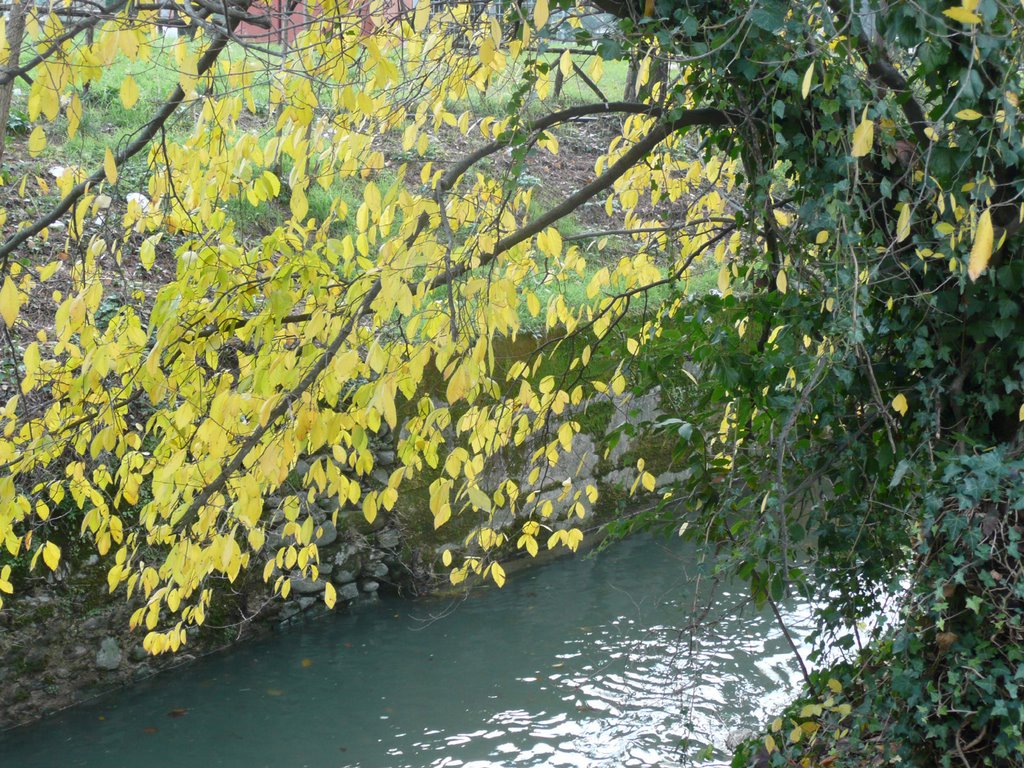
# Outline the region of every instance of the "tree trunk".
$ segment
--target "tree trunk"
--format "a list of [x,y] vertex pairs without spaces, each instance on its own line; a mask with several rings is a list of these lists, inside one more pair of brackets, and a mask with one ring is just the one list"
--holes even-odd
[[[9,70],[19,67],[26,18],[28,7],[24,0],[14,0],[11,4],[7,24],[7,40],[9,52],[5,67]],[[0,87],[0,164],[4,157],[7,128],[15,79],[11,80]]]
[[623,96],[623,101],[633,101],[636,96],[636,88],[638,73],[638,61],[635,55],[631,55],[628,66]]

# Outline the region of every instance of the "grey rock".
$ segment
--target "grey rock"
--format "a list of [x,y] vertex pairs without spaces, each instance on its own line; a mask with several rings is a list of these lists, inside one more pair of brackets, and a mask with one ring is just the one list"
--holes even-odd
[[390,467],[394,465],[396,461],[396,452],[388,450],[390,451],[382,451],[377,454],[376,459],[379,466],[386,467]]
[[604,474],[602,478],[602,484],[620,489],[629,489],[637,474],[635,469],[622,468],[613,470]]
[[340,507],[337,497],[333,496],[319,496],[316,500],[316,504],[319,509],[325,512],[331,513]]
[[344,585],[352,583],[356,581],[356,574],[349,570],[340,569],[333,572],[332,577],[333,583],[337,585]]
[[136,644],[129,650],[128,659],[134,663],[144,662],[149,656],[149,655],[141,644]]
[[371,472],[371,476],[379,485],[387,485],[389,481],[391,473],[386,469],[380,466],[376,466]]
[[301,609],[296,602],[289,602],[284,606],[279,615],[279,619],[281,623],[286,623],[297,615],[301,613]]
[[298,595],[313,595],[324,591],[325,587],[325,582],[321,580],[314,581],[306,578],[291,578],[291,592]]
[[656,489],[661,489],[665,487],[688,479],[692,473],[690,470],[675,472],[667,472],[660,474],[656,477]]
[[310,597],[300,597],[298,601],[299,608],[304,611],[310,608],[318,602],[316,598]]
[[133,670],[133,675],[135,679],[139,680],[150,677],[155,674],[154,669],[147,663],[141,663]]
[[328,561],[326,562],[322,562],[318,565],[318,569],[321,575],[325,576],[329,576],[333,571],[335,566],[334,566],[333,562]]
[[96,666],[100,669],[111,671],[117,670],[120,666],[122,661],[122,652],[116,640],[111,637],[106,637],[101,641],[100,648],[96,655]]
[[383,562],[370,562],[364,569],[362,575],[374,579],[382,579],[388,577],[389,569]]
[[578,433],[573,439],[572,447],[570,451],[560,454],[555,467],[545,467],[540,474],[536,483],[524,485],[524,490],[544,490],[561,487],[564,481],[568,478],[585,477],[593,474],[599,462],[597,446],[593,438],[585,433]]
[[310,468],[310,463],[303,459],[299,459],[296,463],[294,470],[298,475],[300,477],[304,477],[309,472]]
[[355,559],[360,550],[353,544],[347,543],[341,545],[334,556],[333,561],[336,566],[344,567],[350,561]]
[[382,530],[377,536],[377,543],[380,548],[385,549],[395,549],[399,547],[401,542],[399,532],[393,528]]
[[337,591],[337,596],[339,600],[349,601],[353,601],[358,599],[360,595],[359,588],[357,584],[353,582],[342,585]]
[[360,582],[359,587],[362,592],[370,594],[375,593],[379,590],[380,586],[378,582],[373,580],[367,580]]
[[737,728],[728,733],[725,740],[726,748],[732,753],[744,742],[757,738],[757,733],[749,728]]
[[326,547],[334,543],[338,538],[338,533],[336,527],[332,521],[326,520],[315,530],[313,540],[318,548]]
[[625,455],[634,448],[641,431],[661,415],[661,387],[656,387],[639,397],[625,398],[616,398],[614,402],[615,411],[609,422],[606,435],[628,424],[638,428],[632,436],[627,430],[623,430],[616,445],[609,451],[608,462],[615,467]]
[[265,545],[268,551],[272,551],[277,549],[282,546],[284,542],[284,538],[283,534],[284,526],[280,526],[280,527],[270,531],[267,535]]

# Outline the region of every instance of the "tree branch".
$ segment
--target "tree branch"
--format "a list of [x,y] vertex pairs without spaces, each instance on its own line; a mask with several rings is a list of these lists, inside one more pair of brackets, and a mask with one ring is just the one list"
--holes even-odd
[[0,77],[0,86],[8,83],[19,77],[24,76],[35,67],[42,63],[60,48],[66,42],[81,33],[99,24],[112,14],[116,13],[126,6],[128,0],[114,0],[100,12],[91,14],[86,20],[75,25],[51,41],[48,48],[34,57],[24,64],[12,69],[6,69]]
[[[636,143],[601,175],[565,200],[515,233],[500,240],[490,254],[482,256],[474,268],[464,262],[427,282],[428,291],[445,286],[473,269],[488,265],[503,253],[523,242],[573,211],[581,205],[610,186],[666,138],[680,129],[696,125],[726,126],[735,122],[737,117],[725,111],[714,109],[689,110],[674,121],[657,126],[645,137]],[[379,277],[373,284],[354,313],[348,318],[331,343],[296,386],[281,398],[265,420],[242,444],[233,458],[210,483],[205,486],[177,519],[172,519],[174,525],[186,528],[196,520],[201,510],[227,483],[274,425],[305,392],[309,390],[341,349],[357,322],[370,311],[373,302],[383,287]]]
[[[73,187],[57,206],[25,228],[19,230],[0,245],[0,270],[6,270],[10,255],[29,238],[37,234],[68,212],[88,189],[105,178],[105,170],[101,167],[86,179]],[[115,156],[115,164],[119,167],[126,161],[147,147],[166,122],[182,103],[185,95],[180,83],[175,88],[170,97],[137,137]],[[226,46],[229,37],[224,34],[219,34],[197,63],[197,73],[200,77],[211,68]]]

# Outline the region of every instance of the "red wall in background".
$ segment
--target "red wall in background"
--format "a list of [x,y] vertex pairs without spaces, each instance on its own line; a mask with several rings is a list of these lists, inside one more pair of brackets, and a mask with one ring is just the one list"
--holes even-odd
[[[290,0],[255,0],[250,7],[250,13],[256,15],[268,14],[272,26],[270,30],[245,22],[241,23],[235,33],[240,37],[258,42],[279,43],[284,42],[285,34],[289,43],[314,19],[317,11],[316,5],[309,6],[306,0],[300,0],[291,14],[285,14]],[[363,19],[363,34],[370,34],[373,30],[373,23],[371,17],[375,12],[379,14],[382,6],[384,18],[390,21],[396,20],[403,9],[409,12],[414,6],[416,0],[364,0],[360,7],[360,14]],[[418,0],[423,3],[430,0]]]

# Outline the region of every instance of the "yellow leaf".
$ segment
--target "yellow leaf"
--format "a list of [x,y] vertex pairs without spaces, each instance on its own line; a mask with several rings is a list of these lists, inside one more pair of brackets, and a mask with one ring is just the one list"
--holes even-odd
[[290,208],[296,222],[303,223],[308,212],[308,201],[304,189],[300,187],[293,188],[290,203]]
[[535,28],[539,30],[546,24],[549,16],[549,0],[536,0],[533,16]]
[[724,265],[720,270],[717,281],[717,288],[721,294],[725,294],[729,287],[731,276],[728,265]]
[[104,166],[104,171],[107,181],[112,185],[117,184],[118,172],[114,156],[109,147],[105,149]]
[[990,210],[986,209],[979,218],[974,241],[971,251],[968,268],[968,274],[971,280],[975,281],[987,268],[993,249],[994,234],[991,219]]
[[815,243],[819,245],[825,244],[830,238],[830,233],[826,230],[822,230],[817,233],[815,240]]
[[73,139],[77,132],[80,124],[83,110],[80,98],[76,92],[72,97],[66,111],[67,121],[67,130],[68,140]]
[[956,117],[961,120],[972,121],[982,118],[982,114],[972,109],[964,109],[956,113]]
[[51,571],[55,571],[58,567],[61,555],[60,548],[52,542],[48,542],[44,543],[42,556],[45,563]]
[[833,678],[829,678],[827,682],[827,686],[834,694],[838,694],[842,692],[842,684],[837,680]]
[[532,317],[537,317],[541,309],[538,297],[532,291],[526,295],[527,309]]
[[138,86],[134,78],[130,74],[122,81],[119,93],[122,104],[128,109],[132,109],[138,101],[140,93]]
[[765,736],[764,741],[766,751],[770,754],[777,749],[777,745],[775,740],[773,736],[769,734]]
[[561,55],[559,61],[559,70],[564,77],[568,77],[572,71],[572,60],[569,50],[565,50]]
[[155,261],[155,239],[158,239],[160,235],[147,238],[144,240],[140,248],[140,261],[142,265],[147,271],[151,269]]
[[20,310],[21,298],[19,293],[14,283],[9,276],[4,279],[3,287],[0,290],[0,316],[4,321],[5,325],[9,328],[13,327]]
[[431,3],[427,2],[417,2],[413,22],[414,30],[418,33],[422,33],[426,28],[428,24],[430,16],[430,9]]
[[892,404],[893,409],[897,411],[902,416],[906,415],[908,408],[908,402],[904,394],[900,393],[893,399]]
[[981,18],[963,6],[957,6],[943,11],[943,14],[956,21],[969,25],[977,24],[981,22]]
[[788,282],[786,274],[784,270],[780,270],[777,275],[776,280],[776,285],[779,292],[784,294],[787,292]]
[[28,140],[28,149],[31,157],[36,157],[45,149],[47,142],[46,136],[41,126],[36,126],[31,133]]
[[335,606],[337,597],[335,588],[329,581],[325,585],[324,600],[327,607],[331,609]]
[[858,157],[865,156],[870,153],[873,144],[874,124],[872,120],[866,118],[866,109],[861,121],[854,131],[853,140],[852,157]]
[[481,63],[485,66],[490,66],[493,62],[495,58],[495,47],[493,39],[486,37],[481,43],[479,50],[479,56]]
[[493,563],[491,569],[491,576],[499,588],[503,587],[506,577],[504,570],[498,563]]
[[1019,412],[1019,419],[1020,421],[1024,421],[1024,404],[1021,405]]
[[910,234],[910,204],[904,204],[900,213],[897,225],[896,238],[898,242],[902,242],[908,238]]
[[814,63],[812,62],[804,74],[802,84],[802,96],[805,100],[808,97],[812,84],[814,69]]

